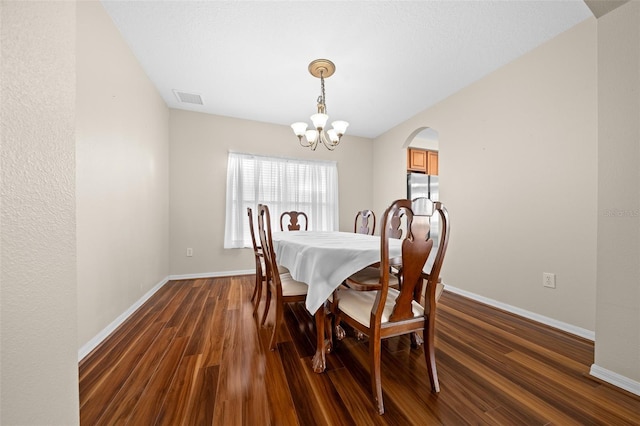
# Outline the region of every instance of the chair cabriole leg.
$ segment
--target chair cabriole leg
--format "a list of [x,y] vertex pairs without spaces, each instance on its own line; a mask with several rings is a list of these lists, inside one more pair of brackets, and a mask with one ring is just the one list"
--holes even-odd
[[266,288],[266,292],[265,305],[261,322],[261,325],[264,325],[267,317],[271,301],[271,291],[269,283],[267,282]]
[[369,340],[369,349],[371,361],[371,373],[370,371],[371,378],[372,392],[374,399],[374,403],[377,407],[378,411],[380,415],[384,414],[384,406],[382,393],[381,376],[381,343],[378,330],[372,330],[373,332]]
[[256,281],[254,291],[254,293],[251,300],[254,302],[253,312],[254,316],[257,313],[261,298],[262,298],[262,279],[261,274],[256,274]]
[[434,337],[435,327],[434,322],[434,318],[431,316],[426,325],[423,332],[424,342],[424,350],[427,369],[432,390],[432,392],[438,393],[440,391],[437,373],[435,356]]
[[[269,347],[271,351],[274,351],[276,347],[276,337],[278,330],[278,328],[282,320],[283,312],[282,304],[277,302],[276,307],[274,325]],[[266,313],[266,308],[265,311]]]

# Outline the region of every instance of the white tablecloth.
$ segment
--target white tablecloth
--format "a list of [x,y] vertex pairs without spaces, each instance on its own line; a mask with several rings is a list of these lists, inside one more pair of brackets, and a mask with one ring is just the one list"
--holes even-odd
[[[354,233],[342,232],[292,231],[288,232],[276,232],[272,235],[277,262],[289,269],[292,277],[297,280],[308,284],[309,288],[306,300],[306,307],[310,313],[314,313],[341,283],[352,274],[372,264],[380,261],[380,237]],[[389,249],[390,257],[398,257],[401,253],[401,240],[390,239],[390,245]]]

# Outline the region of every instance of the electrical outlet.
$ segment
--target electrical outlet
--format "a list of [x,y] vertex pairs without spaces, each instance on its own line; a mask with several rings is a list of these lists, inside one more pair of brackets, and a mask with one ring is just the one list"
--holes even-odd
[[186,256],[188,257],[192,257],[193,255],[193,249],[191,248],[187,248],[186,251]]
[[547,272],[543,273],[543,286],[545,287],[552,288],[556,288],[556,278],[555,274],[551,273],[545,273]]

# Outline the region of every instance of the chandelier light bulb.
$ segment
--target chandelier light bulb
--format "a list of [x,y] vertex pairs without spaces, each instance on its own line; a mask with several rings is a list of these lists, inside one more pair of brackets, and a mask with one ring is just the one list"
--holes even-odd
[[327,131],[327,135],[329,136],[329,140],[333,143],[337,143],[339,140],[339,138],[337,134],[335,129],[331,128],[333,129],[331,129]]
[[344,121],[335,121],[331,123],[331,124],[333,128],[339,136],[340,135],[344,135],[349,124],[348,122]]
[[308,124],[304,122],[297,122],[290,125],[293,130],[296,136],[300,137],[305,135],[305,131],[307,130]]
[[314,128],[319,129],[324,129],[328,120],[328,115],[320,113],[315,113],[317,114],[313,114],[310,118],[313,124]]
[[318,137],[318,133],[319,134],[317,130],[314,130],[310,129],[312,130],[308,130],[305,132],[305,136],[308,142],[311,143],[315,143]]

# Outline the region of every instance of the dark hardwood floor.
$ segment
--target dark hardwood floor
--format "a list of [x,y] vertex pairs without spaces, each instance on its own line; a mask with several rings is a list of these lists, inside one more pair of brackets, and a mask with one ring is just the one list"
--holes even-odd
[[314,322],[302,304],[290,305],[279,333],[278,348],[272,352],[267,349],[273,320],[273,308],[265,327],[260,327],[252,312],[250,300],[254,276],[170,281],[79,364],[80,416],[82,425],[321,425],[465,425],[640,425],[640,398],[592,378],[588,373],[593,360],[593,343],[446,292],[439,303],[436,341],[440,394],[431,394],[422,349],[411,350],[407,336],[390,339],[383,345],[383,388],[386,414],[378,416],[372,402],[369,385],[367,340],[357,341],[351,332],[327,358],[328,368],[324,374],[313,373],[311,366],[315,339]]

